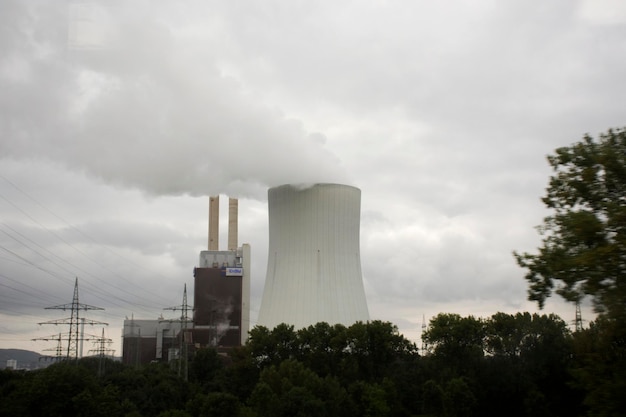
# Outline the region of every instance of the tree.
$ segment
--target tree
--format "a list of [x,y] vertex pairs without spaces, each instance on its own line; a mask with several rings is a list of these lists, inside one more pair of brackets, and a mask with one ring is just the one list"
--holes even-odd
[[247,344],[254,359],[258,365],[262,367],[271,364],[275,365],[294,356],[297,347],[296,338],[296,333],[294,330],[294,326],[281,323],[271,330],[263,326],[256,326],[250,331],[250,335]]
[[[488,404],[494,415],[501,415],[504,411],[510,415],[539,415],[538,406],[564,414],[575,415],[581,402],[575,400],[581,396],[570,387],[571,379],[568,372],[572,350],[570,333],[565,322],[554,314],[547,315],[531,314],[527,312],[511,315],[499,312],[486,321],[486,331],[485,348],[489,355],[481,381],[482,404]],[[539,394],[544,395],[548,400],[540,401]],[[486,397],[494,400],[485,401]]]
[[346,344],[347,334],[346,336],[347,328],[339,323],[332,326],[325,322],[320,322],[297,331],[298,349],[297,358],[309,368],[321,376],[331,375],[336,374],[340,366]]
[[223,367],[223,363],[218,354],[217,350],[213,348],[203,348],[196,351],[190,364],[189,375],[189,379],[206,387],[209,387],[213,382],[217,374]]
[[93,409],[80,409],[85,406],[84,399],[88,397],[94,397],[98,395],[100,389],[95,375],[79,363],[71,362],[60,362],[36,373],[31,383],[28,401],[30,415],[64,416],[93,415]]
[[424,414],[432,416],[439,416],[443,415],[444,405],[444,392],[440,385],[432,379],[425,381],[421,388],[422,408]]
[[349,397],[337,380],[331,377],[322,378],[296,360],[288,359],[283,361],[278,365],[273,365],[264,369],[256,386],[250,397],[249,402],[254,411],[260,416],[295,416],[300,417],[326,415],[324,416],[336,416],[351,415],[349,407]]
[[202,416],[219,417],[236,417],[240,415],[241,404],[239,400],[235,395],[229,393],[215,392],[207,394],[202,410]]
[[626,407],[626,398],[624,394],[626,390],[626,339],[623,333],[623,325],[604,316],[600,316],[596,321],[590,323],[589,327],[574,334],[574,364],[572,371],[576,379],[577,387],[587,392],[584,401],[586,406],[591,410],[590,415],[605,417],[622,416]]
[[249,397],[256,384],[260,374],[260,369],[253,353],[248,345],[230,350],[228,354],[228,363],[217,376],[218,381],[216,381],[219,386],[221,391],[228,392],[237,396],[243,402]]
[[476,370],[484,356],[485,323],[482,319],[471,316],[464,318],[457,314],[441,313],[431,319],[428,330],[422,336],[423,340],[427,343],[442,371],[446,369],[454,375],[468,375]]
[[352,362],[358,366],[358,379],[371,380],[378,380],[387,375],[394,369],[394,365],[418,353],[416,346],[399,333],[397,327],[391,323],[375,320],[367,323],[357,322],[347,328],[344,362],[348,364]]
[[604,416],[620,415],[624,402],[622,393],[626,383],[626,274],[626,128],[607,131],[596,140],[586,134],[581,142],[559,149],[547,159],[554,170],[543,202],[552,212],[539,229],[544,238],[537,254],[513,252],[518,264],[528,270],[526,278],[529,283],[529,299],[537,302],[541,308],[553,291],[571,302],[578,302],[587,295],[592,298],[596,311],[600,314],[594,336],[598,343],[582,343],[583,334],[576,337],[578,367],[576,373],[580,385],[588,391],[585,400],[591,415]]
[[385,417],[389,415],[391,410],[387,398],[387,394],[383,387],[377,384],[372,384],[362,381],[358,381],[351,385],[349,390],[357,407],[357,415],[365,417]]
[[547,315],[531,314],[527,312],[512,315],[499,312],[486,321],[485,349],[489,354],[511,357],[520,357],[525,361],[530,356],[537,356],[547,360],[546,355],[554,354],[565,355],[569,350],[567,343],[570,333],[565,322],[559,317],[553,314]]
[[453,378],[448,383],[444,392],[444,407],[446,416],[453,417],[465,417],[473,415],[473,410],[476,405],[476,399],[465,379],[461,378]]
[[543,202],[552,211],[539,229],[544,242],[537,254],[513,252],[518,264],[528,270],[526,277],[529,283],[529,299],[537,302],[541,308],[553,291],[571,302],[578,302],[586,295],[592,296],[597,312],[610,314],[616,319],[623,320],[626,316],[626,129],[622,128],[601,134],[598,141],[586,134],[581,142],[557,149],[555,154],[547,157],[554,172],[550,180]]

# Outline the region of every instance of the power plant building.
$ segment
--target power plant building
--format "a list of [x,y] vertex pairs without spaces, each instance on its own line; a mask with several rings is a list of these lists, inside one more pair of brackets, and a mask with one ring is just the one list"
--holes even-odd
[[204,345],[219,347],[230,347],[239,346],[245,343],[249,329],[249,301],[250,281],[249,274],[250,246],[246,244],[234,251],[203,251],[200,256],[200,267],[194,268],[194,340],[201,340]]
[[198,266],[194,268],[194,289],[193,306],[188,306],[193,315],[187,319],[171,320],[160,319],[154,320],[125,320],[123,334],[123,362],[131,364],[144,364],[154,360],[161,361],[176,359],[181,352],[190,352],[194,349],[205,347],[214,347],[218,349],[226,349],[244,344],[248,336],[250,319],[250,245],[244,244],[238,248],[238,199],[229,198],[228,241],[228,249],[219,251],[219,196],[210,197],[209,208],[209,229],[208,250],[200,253]]
[[122,351],[122,362],[128,365],[136,365],[149,363],[153,361],[167,361],[178,357],[180,348],[178,337],[182,327],[182,323],[175,321],[162,319],[152,320],[137,320],[132,318],[124,320]]
[[269,226],[269,250],[266,280],[257,324],[270,328],[282,323],[291,324],[297,329],[321,322],[350,325],[358,321],[368,321],[369,317],[362,278],[360,255],[360,190],[355,187],[337,184],[317,184],[309,186],[284,185],[268,189]]
[[228,246],[226,251],[219,251],[219,196],[210,197],[209,212],[209,233],[208,250],[200,253],[199,266],[194,269],[194,338],[209,346],[220,347],[232,347],[244,344],[248,335],[250,319],[250,245],[245,244],[238,248],[238,199],[229,198],[228,237]]

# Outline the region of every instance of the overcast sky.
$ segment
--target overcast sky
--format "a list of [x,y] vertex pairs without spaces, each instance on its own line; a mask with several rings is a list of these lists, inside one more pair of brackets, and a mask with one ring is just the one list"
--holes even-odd
[[[69,316],[70,312],[43,308],[71,302],[75,277],[79,278],[80,302],[106,309],[85,314],[88,319],[109,322],[106,332],[119,356],[123,318],[176,317],[162,308],[181,305],[185,282],[192,301],[193,269],[207,244],[208,195],[223,194],[222,222],[227,221],[227,196],[239,198],[239,242],[252,245],[252,325],[257,321],[267,264],[267,188],[281,184],[327,182],[350,184],[362,190],[361,247],[362,270],[371,318],[394,322],[405,336],[417,343],[423,322],[441,311],[487,317],[497,312],[538,311],[536,305],[526,301],[525,271],[517,267],[511,251],[535,251],[541,240],[535,228],[548,213],[540,201],[551,173],[545,158],[554,149],[626,124],[626,4],[618,0],[502,1],[199,1],[119,0],[95,1],[1,0],[0,8],[0,348],[55,349],[55,343],[29,340],[68,331],[67,327],[36,324]],[[574,307],[552,298],[544,311],[558,313],[568,322],[574,319]],[[225,224],[220,245],[225,249]],[[101,335],[99,327],[85,332]]]

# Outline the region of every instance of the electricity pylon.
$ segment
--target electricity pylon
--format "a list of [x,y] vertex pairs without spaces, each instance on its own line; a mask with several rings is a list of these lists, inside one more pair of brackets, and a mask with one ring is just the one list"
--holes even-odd
[[583,322],[581,310],[581,303],[579,299],[576,302],[575,324],[575,332],[579,332],[583,330]]
[[107,348],[113,341],[109,338],[104,337],[104,327],[102,330],[102,336],[98,338],[93,342],[97,345],[97,349],[88,350],[91,352],[95,352],[99,358],[98,371],[98,376],[102,376],[104,373],[104,359],[107,354],[112,355],[115,350]]
[[44,356],[40,358],[40,362],[43,357],[45,361],[46,360],[51,359],[52,362],[56,362],[60,361],[63,355],[62,342],[63,334],[59,333],[58,335],[53,335],[45,337],[35,338],[31,340],[36,341],[56,341],[58,345],[54,348],[44,349],[44,351],[55,351],[57,355],[53,356]]
[[[181,330],[179,342],[179,350],[178,373],[179,377],[182,375],[186,382],[188,378],[188,357],[187,348],[190,336],[187,331],[187,324],[192,322],[189,317],[188,311],[193,310],[193,307],[188,305],[187,299],[186,283],[184,286],[183,301],[182,305],[172,307],[164,308],[164,310],[171,310],[175,311],[180,310],[182,314],[178,320],[168,320],[171,322],[181,322]],[[184,362],[184,368],[183,365],[183,360]]]
[[46,309],[71,310],[71,317],[39,323],[40,324],[69,325],[68,341],[66,359],[68,360],[73,359],[77,360],[79,356],[78,351],[79,341],[88,340],[93,340],[93,337],[85,338],[81,330],[79,332],[79,323],[93,325],[108,325],[108,323],[85,319],[79,317],[79,310],[105,310],[102,308],[79,303],[78,288],[78,278],[76,278],[72,303],[44,308]]
[[423,315],[421,329],[421,347],[422,355],[425,355],[428,349],[428,345],[427,344],[424,340],[424,334],[428,329],[428,325],[426,324],[425,315]]

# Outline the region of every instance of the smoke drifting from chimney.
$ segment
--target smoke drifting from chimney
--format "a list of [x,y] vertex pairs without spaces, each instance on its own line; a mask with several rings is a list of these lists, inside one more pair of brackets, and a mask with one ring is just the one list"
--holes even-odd
[[[45,160],[105,181],[110,184],[140,189],[151,195],[205,195],[227,194],[263,200],[268,187],[276,183],[295,182],[334,181],[346,179],[339,159],[327,149],[322,135],[308,131],[300,121],[287,118],[274,108],[253,99],[238,80],[224,75],[217,67],[218,56],[211,54],[211,31],[190,37],[189,32],[172,30],[166,25],[168,14],[167,5],[162,5],[147,13],[133,4],[124,2],[96,2],[88,11],[92,17],[106,23],[106,43],[101,38],[98,48],[68,47],[68,23],[75,43],[95,43],[95,39],[78,39],[73,25],[84,22],[68,22],[68,13],[62,13],[56,4],[44,2],[30,8],[19,29],[10,31],[13,43],[21,47],[7,52],[11,62],[17,62],[26,70],[17,85],[14,77],[0,72],[0,91],[19,91],[20,94],[0,96],[0,107],[11,109],[28,108],[28,111],[0,111],[1,158]],[[40,45],[32,32],[45,31],[45,45]]]

